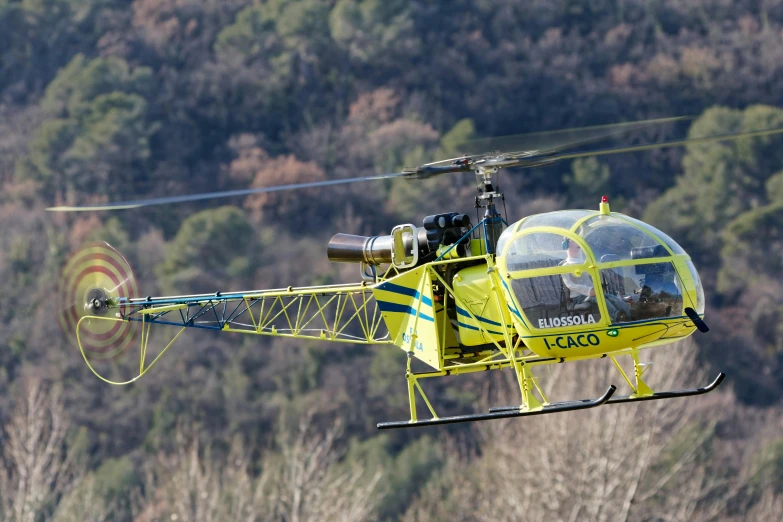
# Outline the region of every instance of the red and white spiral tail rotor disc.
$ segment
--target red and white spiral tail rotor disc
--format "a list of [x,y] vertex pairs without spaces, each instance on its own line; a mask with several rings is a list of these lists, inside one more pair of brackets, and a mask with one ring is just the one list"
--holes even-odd
[[134,321],[105,320],[100,318],[116,318],[118,313],[126,314],[126,300],[138,297],[138,288],[130,265],[121,254],[106,242],[89,244],[72,256],[63,269],[58,286],[58,294],[60,306],[59,319],[63,331],[78,348],[77,325],[82,318],[88,316],[97,318],[82,321],[79,331],[79,340],[86,356],[91,359],[109,359],[118,357],[132,345],[138,334],[139,324]]

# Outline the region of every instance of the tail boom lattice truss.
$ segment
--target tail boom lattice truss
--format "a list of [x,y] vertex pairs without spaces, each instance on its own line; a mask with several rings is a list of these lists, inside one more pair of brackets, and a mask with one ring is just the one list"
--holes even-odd
[[[363,283],[349,285],[335,285],[233,293],[134,299],[119,299],[108,308],[116,312],[114,316],[83,316],[76,325],[76,338],[84,360],[95,375],[109,384],[122,385],[134,382],[149,371],[187,328],[193,328],[240,333],[359,344],[393,344],[370,287]],[[82,342],[82,336],[91,334],[85,326],[92,321],[141,322],[141,338],[138,375],[129,380],[119,382],[108,379],[95,369]],[[148,349],[152,325],[175,326],[178,330],[152,361],[148,361]]]
[[381,314],[370,288],[364,284],[282,289],[256,292],[136,299],[125,301],[120,303],[126,310],[121,318],[130,321],[140,321],[144,323],[227,331],[249,334],[278,336],[363,344],[391,343]]

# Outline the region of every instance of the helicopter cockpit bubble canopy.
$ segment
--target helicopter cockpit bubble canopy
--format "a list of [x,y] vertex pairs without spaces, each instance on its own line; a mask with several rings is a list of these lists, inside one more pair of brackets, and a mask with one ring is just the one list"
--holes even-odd
[[530,216],[509,226],[500,237],[497,246],[498,266],[504,283],[505,295],[522,335],[539,334],[548,329],[579,330],[608,326],[686,318],[685,307],[693,308],[699,314],[704,314],[704,293],[697,271],[686,252],[670,237],[650,225],[622,214],[587,210],[566,210]]

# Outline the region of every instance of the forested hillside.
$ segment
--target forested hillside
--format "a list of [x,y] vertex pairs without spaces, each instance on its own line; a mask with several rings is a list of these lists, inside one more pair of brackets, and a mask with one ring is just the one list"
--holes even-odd
[[[561,208],[595,208],[602,193],[611,197],[612,209],[643,219],[667,232],[690,253],[706,285],[708,334],[653,352],[650,385],[664,389],[702,385],[721,369],[730,377],[714,395],[508,421],[379,433],[375,422],[406,418],[405,353],[393,347],[348,346],[192,331],[143,380],[126,387],[110,387],[94,377],[58,325],[57,279],[67,258],[90,241],[105,240],[129,258],[144,296],[357,281],[358,267],[327,262],[325,246],[333,233],[388,234],[392,226],[444,211],[474,212],[472,175],[415,182],[396,180],[112,212],[55,214],[45,208],[380,174],[457,154],[466,139],[682,115],[695,117],[679,130],[693,137],[783,126],[783,0],[451,0],[0,0],[0,520],[14,521],[445,520],[778,520],[783,508],[783,278],[783,138],[767,137],[564,162],[501,176],[510,219]],[[501,375],[479,375],[443,381],[427,389],[452,412],[473,411],[508,399],[515,383]],[[558,399],[589,397],[616,380],[606,364],[579,363],[555,370],[541,382]],[[678,129],[632,136],[637,142],[671,138]]]

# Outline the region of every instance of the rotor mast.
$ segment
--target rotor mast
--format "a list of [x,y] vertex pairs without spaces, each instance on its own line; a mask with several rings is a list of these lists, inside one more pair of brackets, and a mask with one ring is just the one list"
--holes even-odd
[[494,166],[490,167],[480,166],[475,169],[477,181],[477,187],[479,194],[475,199],[475,208],[485,208],[483,219],[483,232],[485,240],[486,254],[496,254],[496,246],[499,238],[502,232],[504,222],[497,210],[495,199],[504,199],[504,194],[496,190],[492,182],[492,176],[498,172],[499,167]]

